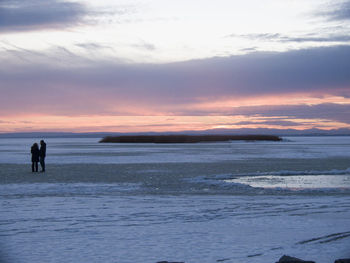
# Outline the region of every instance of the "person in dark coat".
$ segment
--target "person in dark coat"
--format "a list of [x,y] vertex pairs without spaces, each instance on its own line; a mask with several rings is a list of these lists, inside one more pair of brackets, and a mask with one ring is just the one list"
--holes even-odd
[[31,154],[32,168],[32,172],[38,172],[38,165],[40,153],[39,148],[37,142],[36,144],[35,142],[31,148]]
[[40,164],[42,169],[41,172],[45,172],[45,165],[46,149],[46,144],[43,139],[42,141],[41,139],[40,144]]

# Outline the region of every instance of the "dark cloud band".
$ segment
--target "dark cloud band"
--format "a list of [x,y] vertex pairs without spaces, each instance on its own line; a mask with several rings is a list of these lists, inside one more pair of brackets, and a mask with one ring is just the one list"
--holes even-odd
[[[291,51],[282,53],[254,53],[246,55],[223,58],[215,58],[167,64],[124,64],[90,61],[82,67],[55,67],[51,58],[45,66],[34,63],[18,66],[0,65],[0,91],[7,96],[0,96],[1,112],[26,112],[31,111],[58,114],[126,114],[122,110],[123,106],[129,109],[138,108],[166,111],[173,114],[194,115],[230,114],[230,111],[201,112],[200,110],[192,110],[190,106],[199,102],[203,99],[217,101],[223,98],[259,97],[259,96],[302,93],[330,94],[350,97],[350,46],[330,47]],[[343,112],[339,113],[340,107],[329,108],[322,108],[326,116],[330,111],[333,116],[338,114],[342,119],[346,118]],[[240,112],[244,114],[258,114],[260,110],[256,108],[249,108],[257,112]],[[33,103],[38,98],[42,100],[40,104]],[[28,58],[32,55],[27,52],[23,55]],[[298,108],[291,108],[288,112],[294,112]],[[278,112],[283,115],[285,107]],[[269,114],[266,107],[263,112]],[[231,114],[241,114],[235,111]],[[272,113],[277,115],[277,110]]]
[[64,2],[56,0],[28,0],[24,1],[18,0],[4,0],[0,2],[0,31],[6,32],[27,31],[37,30],[50,28],[63,28],[77,24],[86,13],[86,9],[82,4],[70,2]]
[[350,21],[350,1],[346,1],[342,3],[337,5],[336,5],[335,9],[332,11],[327,12],[324,14],[329,20]]

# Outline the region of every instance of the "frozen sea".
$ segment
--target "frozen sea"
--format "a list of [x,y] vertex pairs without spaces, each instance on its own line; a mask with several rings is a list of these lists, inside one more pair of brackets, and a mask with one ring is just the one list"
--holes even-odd
[[31,173],[30,146],[40,139],[30,138],[0,138],[0,262],[75,262],[155,263],[159,261],[173,261],[191,263],[237,262],[244,263],[262,263],[275,262],[284,254],[320,263],[333,262],[336,258],[350,258],[350,136],[331,137],[284,137],[282,142],[247,142],[243,141],[212,143],[182,144],[98,144],[99,138],[47,138],[47,173]]

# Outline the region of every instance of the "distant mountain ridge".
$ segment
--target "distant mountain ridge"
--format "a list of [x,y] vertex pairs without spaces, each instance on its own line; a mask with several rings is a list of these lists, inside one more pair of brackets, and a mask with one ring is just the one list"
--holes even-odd
[[199,131],[189,131],[167,132],[135,132],[125,133],[119,132],[90,132],[84,133],[62,132],[30,132],[8,133],[0,133],[0,138],[51,138],[55,137],[72,138],[78,137],[91,138],[102,138],[108,136],[136,135],[176,135],[180,134],[187,135],[252,135],[265,135],[288,136],[350,136],[350,129],[345,128],[339,129],[328,130],[314,129],[300,130],[292,129],[277,129],[259,128],[257,129],[244,128],[240,129],[211,129]]

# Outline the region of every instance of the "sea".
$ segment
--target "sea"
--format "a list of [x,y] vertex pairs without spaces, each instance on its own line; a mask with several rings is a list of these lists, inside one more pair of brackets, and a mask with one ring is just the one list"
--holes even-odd
[[[184,144],[133,144],[99,143],[99,138],[0,138],[0,261],[5,263],[52,262],[154,263],[159,262],[213,263],[217,262],[234,263],[274,263],[283,255],[324,263],[329,263],[340,258],[350,258],[350,136],[297,136],[283,137],[283,141],[239,141]],[[32,173],[30,150],[32,143],[45,139],[47,144],[46,173]]]

